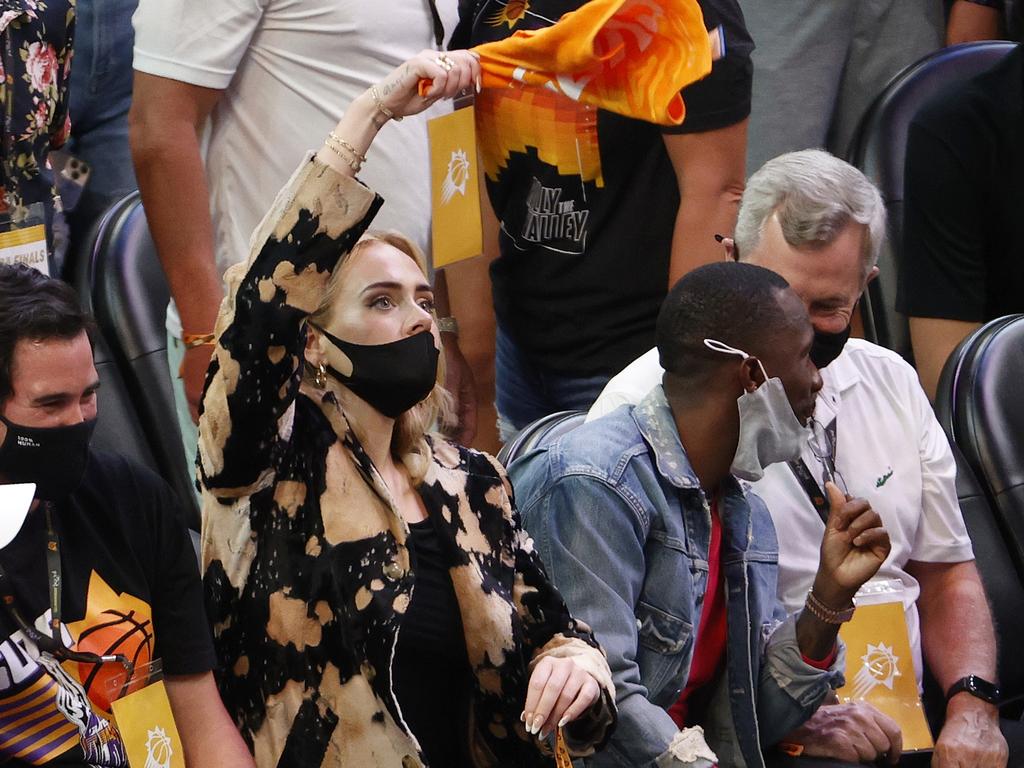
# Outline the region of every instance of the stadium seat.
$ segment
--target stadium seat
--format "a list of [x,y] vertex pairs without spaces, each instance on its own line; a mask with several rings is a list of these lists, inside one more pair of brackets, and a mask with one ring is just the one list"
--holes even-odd
[[[98,420],[92,444],[101,449],[119,453],[158,472],[159,470],[147,438],[142,429],[140,419],[127,388],[117,361],[103,332],[97,329],[93,339],[94,362],[101,384],[98,394]],[[98,220],[75,254],[69,254],[63,278],[75,288],[83,308],[91,314],[95,314],[92,299],[91,256],[99,237],[110,218],[116,214],[118,207],[114,206]]]
[[964,459],[977,476],[993,510],[1020,577],[1024,578],[1024,400],[1020,395],[1020,383],[1024,378],[1024,315],[1015,315],[990,321],[961,344],[947,362],[940,380],[936,408],[939,419],[963,454]]
[[901,354],[912,363],[909,329],[906,318],[895,310],[895,303],[902,232],[904,161],[909,124],[920,108],[937,93],[952,83],[970,78],[991,67],[1014,48],[1014,44],[1001,41],[962,44],[946,48],[929,55],[897,75],[878,97],[863,119],[851,144],[847,159],[863,171],[880,188],[889,217],[888,240],[879,259],[880,275],[870,285],[862,301],[861,311],[866,338]]
[[152,458],[150,462],[178,494],[189,513],[189,526],[199,528],[199,514],[191,479],[192,473],[185,460],[176,417],[170,376],[167,370],[164,318],[170,292],[151,239],[138,193],[133,193],[108,210],[97,230],[88,257],[78,261],[74,278],[85,301],[86,296],[102,333],[110,345],[113,359],[117,361],[126,391],[136,412]]
[[511,462],[533,449],[547,444],[574,429],[585,421],[586,411],[559,411],[543,417],[526,426],[515,435],[509,442],[504,445],[498,454],[497,459],[504,466],[509,466]]

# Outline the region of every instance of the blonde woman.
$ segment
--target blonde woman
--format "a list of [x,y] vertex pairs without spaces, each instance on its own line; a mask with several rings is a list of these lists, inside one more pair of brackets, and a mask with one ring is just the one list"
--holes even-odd
[[[473,54],[423,52],[354,102],[320,150],[298,169],[257,231],[248,263],[230,270],[200,421],[200,476],[204,499],[205,587],[221,668],[219,690],[253,752],[258,766],[441,767],[549,765],[543,739],[563,723],[570,751],[584,756],[603,743],[614,720],[614,692],[606,662],[588,627],[570,617],[521,527],[504,470],[491,458],[428,433],[445,402],[438,365],[440,341],[422,255],[401,235],[363,233],[383,201],[353,178],[379,128],[469,87],[480,77]],[[425,98],[416,93],[421,78],[434,81]]]

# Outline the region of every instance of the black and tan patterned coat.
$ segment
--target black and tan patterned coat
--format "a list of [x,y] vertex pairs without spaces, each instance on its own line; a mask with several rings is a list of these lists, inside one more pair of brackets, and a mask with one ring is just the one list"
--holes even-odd
[[[357,441],[334,395],[300,383],[305,318],[316,309],[333,268],[359,237],[381,204],[380,197],[313,159],[302,164],[255,235],[249,263],[229,270],[229,293],[217,323],[219,339],[207,380],[200,426],[200,477],[204,498],[203,548],[206,592],[221,668],[219,683],[224,702],[253,749],[259,767],[408,768],[425,764],[395,702],[390,675],[396,635],[416,581],[406,543],[408,528],[381,477]],[[550,763],[520,722],[530,668],[543,656],[574,656],[602,683],[603,695],[571,732],[574,750],[584,755],[605,740],[614,719],[614,693],[605,659],[587,626],[572,619],[549,581],[513,507],[511,489],[502,468],[489,456],[432,437],[432,460],[418,492],[453,554],[451,574],[463,623],[468,657],[475,677],[467,733],[476,766],[532,766]]]

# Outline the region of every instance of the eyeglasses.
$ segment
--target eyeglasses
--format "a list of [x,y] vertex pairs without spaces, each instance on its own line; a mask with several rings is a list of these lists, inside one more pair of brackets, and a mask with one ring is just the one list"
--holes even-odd
[[834,436],[820,421],[812,418],[810,426],[812,434],[808,441],[811,451],[822,467],[822,487],[827,482],[832,481],[846,495],[850,495],[845,480],[836,467],[835,461],[836,453],[836,442]]

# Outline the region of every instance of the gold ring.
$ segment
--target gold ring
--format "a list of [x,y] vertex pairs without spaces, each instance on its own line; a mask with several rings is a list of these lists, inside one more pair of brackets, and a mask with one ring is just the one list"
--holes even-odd
[[454,62],[450,59],[444,54],[443,54],[435,59],[435,63],[447,71],[451,71],[454,67]]

